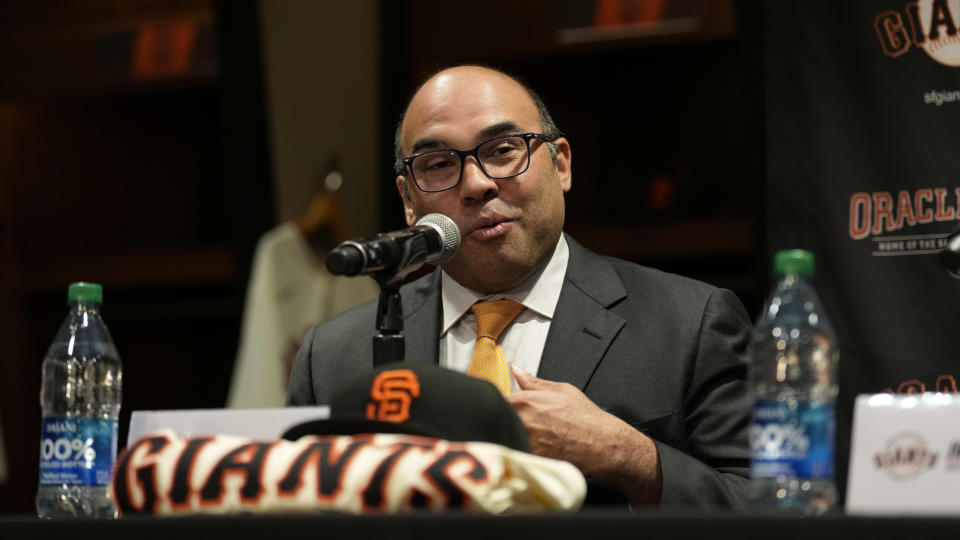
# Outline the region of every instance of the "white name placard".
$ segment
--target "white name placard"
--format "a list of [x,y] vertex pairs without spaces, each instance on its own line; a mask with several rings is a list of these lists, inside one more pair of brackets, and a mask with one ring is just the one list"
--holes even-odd
[[851,448],[846,507],[847,514],[866,515],[918,514],[923,515],[960,514],[960,394],[926,393],[919,395],[905,395],[882,394],[858,396],[856,401]]
[[203,435],[224,434],[266,440],[279,439],[286,430],[296,425],[310,420],[325,419],[329,417],[329,407],[324,406],[308,407],[271,408],[255,409],[214,409],[180,410],[135,411],[131,413],[127,442],[128,446],[146,434],[161,428],[173,429],[182,438]]

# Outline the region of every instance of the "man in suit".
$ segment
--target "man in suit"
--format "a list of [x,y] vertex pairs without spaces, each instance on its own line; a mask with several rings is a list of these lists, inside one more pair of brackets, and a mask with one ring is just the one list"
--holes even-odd
[[[499,386],[528,429],[532,452],[572,462],[595,484],[587,500],[600,500],[611,491],[637,505],[727,505],[742,502],[747,491],[749,400],[745,384],[749,321],[740,302],[728,291],[590,252],[563,233],[564,195],[571,187],[571,151],[537,94],[502,72],[475,66],[461,66],[439,72],[424,83],[411,100],[397,135],[397,185],[410,226],[427,213],[442,213],[456,221],[462,233],[462,244],[456,256],[442,268],[402,289],[407,362],[427,362],[485,377]],[[377,306],[368,303],[312,330],[303,342],[291,375],[288,405],[326,403],[337,380],[373,366],[371,339]],[[515,308],[502,333],[487,337],[480,323],[491,300],[504,299]]]

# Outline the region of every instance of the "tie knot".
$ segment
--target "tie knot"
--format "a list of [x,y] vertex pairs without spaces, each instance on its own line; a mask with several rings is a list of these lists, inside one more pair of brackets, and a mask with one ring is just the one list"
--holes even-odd
[[504,298],[498,300],[475,303],[471,308],[476,318],[478,337],[486,337],[496,341],[504,330],[523,310],[524,306],[516,301]]

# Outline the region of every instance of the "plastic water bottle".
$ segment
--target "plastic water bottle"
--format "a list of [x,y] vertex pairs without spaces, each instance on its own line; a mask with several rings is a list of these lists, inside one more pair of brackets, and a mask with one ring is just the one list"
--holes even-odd
[[811,283],[814,270],[814,254],[800,250],[788,250],[775,253],[775,271],[779,280],[754,329],[753,338],[754,355],[751,378],[755,401],[751,429],[751,473],[754,485],[754,502],[761,508],[784,510],[804,514],[821,514],[835,505],[837,497],[834,476],[835,403],[837,391],[838,345],[831,324]]
[[106,492],[117,451],[118,424],[122,387],[122,367],[120,358],[100,314],[102,287],[96,283],[72,283],[68,290],[69,312],[47,352],[43,361],[40,400],[42,411],[39,478],[36,506],[40,518],[66,518],[79,517],[116,518],[117,510]]

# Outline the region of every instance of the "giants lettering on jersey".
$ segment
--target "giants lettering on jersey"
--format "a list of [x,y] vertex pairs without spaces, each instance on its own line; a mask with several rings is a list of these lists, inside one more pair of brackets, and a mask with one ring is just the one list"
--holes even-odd
[[[312,436],[295,441],[259,441],[227,436],[200,437],[182,440],[168,430],[147,436],[132,446],[119,458],[110,491],[122,514],[163,514],[286,511],[331,509],[359,513],[456,508],[495,511],[510,510],[510,506],[547,509],[579,506],[586,487],[582,476],[572,465],[515,451],[489,443],[464,443],[402,435]],[[570,492],[556,491],[557,486],[570,488]],[[536,485],[546,480],[550,487]]]
[[[309,492],[309,498],[332,503],[345,484],[362,476],[366,478],[363,489],[349,495],[358,499],[364,511],[385,511],[390,493],[387,489],[399,458],[412,450],[420,453],[418,473],[432,489],[396,492],[401,500],[414,500],[417,507],[465,507],[464,491],[460,487],[464,482],[479,485],[487,481],[487,470],[463,445],[430,439],[420,439],[416,442],[376,442],[372,436],[356,440],[352,437],[310,438],[289,462],[270,461],[269,467],[283,467],[283,473],[273,487],[278,497],[293,498]],[[128,478],[117,484],[116,503],[123,514],[157,513],[159,503],[168,503],[171,509],[185,509],[195,505],[212,507],[223,505],[225,497],[236,491],[242,506],[255,506],[267,491],[265,483],[270,476],[266,456],[279,442],[251,442],[228,448],[209,444],[217,439],[208,437],[187,440],[184,444],[171,444],[170,436],[143,438],[125,454],[119,469]],[[161,490],[156,477],[160,454],[169,449],[176,454],[173,470],[173,487],[169,491]],[[212,468],[197,468],[197,463],[206,448],[208,460],[215,451],[216,458]],[[469,462],[464,470],[449,466],[457,460]]]

